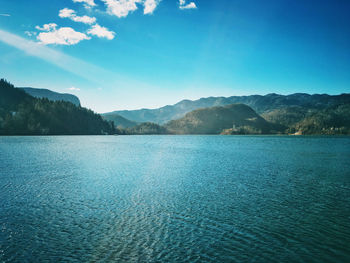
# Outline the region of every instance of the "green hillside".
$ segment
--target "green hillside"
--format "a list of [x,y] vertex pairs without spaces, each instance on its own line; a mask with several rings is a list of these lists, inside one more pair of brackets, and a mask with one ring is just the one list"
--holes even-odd
[[164,127],[154,123],[146,122],[147,123],[142,123],[136,126],[129,128],[123,130],[124,134],[135,135],[143,135],[141,134],[148,135],[165,134],[169,134],[169,131]]
[[271,122],[281,124],[287,127],[285,133],[291,134],[295,133],[309,135],[350,135],[350,103],[344,104],[334,105],[321,109],[298,107],[290,107],[271,111],[263,114],[262,116],[267,120]]
[[268,122],[256,113],[253,109],[246,105],[242,104],[233,104],[222,107],[215,107],[199,109],[186,114],[183,118],[171,121],[164,126],[169,130],[169,132],[177,134],[218,134],[222,133],[237,134],[264,134],[277,133],[283,130],[282,126],[272,124]]
[[43,99],[35,98],[29,95],[22,90],[17,88],[1,78],[0,83],[0,135],[83,135],[114,134],[114,128],[113,124],[103,120],[101,116],[92,111],[69,102],[61,101],[51,101],[47,99]]

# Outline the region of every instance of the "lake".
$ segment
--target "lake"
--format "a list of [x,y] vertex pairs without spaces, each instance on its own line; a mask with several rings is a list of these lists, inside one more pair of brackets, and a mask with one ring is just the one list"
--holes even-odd
[[350,137],[233,136],[49,136],[45,137],[0,137],[0,262],[271,262],[350,262]]

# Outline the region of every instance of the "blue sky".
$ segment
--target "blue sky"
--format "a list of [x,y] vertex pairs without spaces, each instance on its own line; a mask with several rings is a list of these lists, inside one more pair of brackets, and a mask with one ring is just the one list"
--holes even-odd
[[39,0],[0,0],[0,77],[5,78],[17,86],[28,86],[75,94],[81,99],[82,105],[99,112],[123,109],[153,108],[175,103],[183,99],[196,99],[202,97],[276,93],[287,94],[298,92],[336,94],[350,92],[350,1],[346,0],[299,0],[219,0],[213,1],[201,0]]

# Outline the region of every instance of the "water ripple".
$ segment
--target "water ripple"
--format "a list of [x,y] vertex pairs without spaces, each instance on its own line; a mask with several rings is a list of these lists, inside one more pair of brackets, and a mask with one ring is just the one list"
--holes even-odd
[[0,262],[350,262],[350,182],[350,138],[305,137],[203,136],[65,136],[59,137],[0,137]]

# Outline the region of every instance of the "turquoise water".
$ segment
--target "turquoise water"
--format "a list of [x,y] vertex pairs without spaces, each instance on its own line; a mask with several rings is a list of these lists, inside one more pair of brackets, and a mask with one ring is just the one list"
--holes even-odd
[[350,138],[340,137],[214,136],[63,136],[59,137],[0,137],[0,262],[350,262]]

